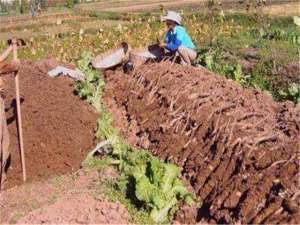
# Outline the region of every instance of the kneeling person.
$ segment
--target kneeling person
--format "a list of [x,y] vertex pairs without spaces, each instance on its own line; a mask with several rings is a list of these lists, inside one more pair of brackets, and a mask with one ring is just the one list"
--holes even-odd
[[195,60],[197,56],[197,52],[195,50],[195,46],[191,38],[184,27],[181,24],[181,15],[173,11],[168,11],[168,13],[163,19],[165,22],[168,28],[168,30],[165,38],[165,42],[160,44],[160,47],[164,48],[168,50],[172,53],[179,55],[181,62],[182,65],[191,65],[194,60]]

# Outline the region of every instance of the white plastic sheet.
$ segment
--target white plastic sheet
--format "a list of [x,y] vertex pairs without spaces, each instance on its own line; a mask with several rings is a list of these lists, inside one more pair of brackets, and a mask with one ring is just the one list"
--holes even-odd
[[69,76],[70,77],[76,80],[81,80],[82,82],[85,78],[84,74],[79,70],[77,69],[73,70],[62,66],[57,66],[57,67],[47,72],[50,77],[55,77],[61,75]]

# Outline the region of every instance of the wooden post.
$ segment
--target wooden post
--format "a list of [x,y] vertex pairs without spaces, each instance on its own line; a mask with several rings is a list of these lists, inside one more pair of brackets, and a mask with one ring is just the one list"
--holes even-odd
[[23,175],[23,180],[25,183],[26,179],[26,174],[25,157],[24,149],[23,138],[22,124],[21,111],[20,97],[19,80],[19,73],[17,72],[15,72],[15,82],[16,94],[17,112],[17,119],[18,129],[19,139],[19,143],[21,154],[22,169]]

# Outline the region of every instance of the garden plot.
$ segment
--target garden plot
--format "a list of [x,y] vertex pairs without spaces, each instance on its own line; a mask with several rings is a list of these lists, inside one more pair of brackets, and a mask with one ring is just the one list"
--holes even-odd
[[[123,131],[135,145],[148,149],[153,153],[163,159],[169,160],[181,167],[183,176],[190,182],[202,204],[194,215],[194,220],[203,222],[218,223],[296,223],[299,219],[299,192],[297,192],[299,167],[298,156],[299,124],[300,109],[290,102],[280,104],[273,101],[271,97],[253,89],[245,89],[226,79],[215,75],[203,68],[189,68],[169,63],[144,65],[130,76],[121,72],[107,73],[106,102],[112,105],[112,98],[115,101],[113,111],[120,109],[119,115],[123,115],[123,121],[118,117],[115,122],[117,126],[123,126]],[[185,223],[189,220],[183,210],[179,218]],[[124,120],[128,125],[124,129]]]
[[[36,63],[24,63],[20,71],[20,82],[21,104],[26,162],[27,166],[27,176],[29,181],[39,180],[59,174],[67,173],[78,170],[87,153],[94,145],[94,132],[97,115],[89,105],[74,94],[73,80],[64,77],[54,78],[50,78],[45,72],[51,68],[56,66],[55,61],[47,60]],[[19,147],[17,131],[15,105],[15,96],[14,77],[9,75],[5,80],[5,84],[6,96],[5,100],[6,108],[6,115],[8,122],[8,126],[10,137],[11,165],[8,171],[8,181],[6,188],[22,183],[22,179],[21,164],[19,154]]]

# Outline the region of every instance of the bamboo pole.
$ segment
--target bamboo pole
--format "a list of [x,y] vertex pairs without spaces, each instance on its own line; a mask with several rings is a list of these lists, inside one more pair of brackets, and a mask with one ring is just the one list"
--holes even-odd
[[[26,174],[25,157],[23,139],[22,121],[21,114],[20,93],[19,82],[19,70],[15,72],[14,71],[15,81],[16,94],[17,116],[18,131],[19,137],[19,143],[21,154],[22,171],[23,175],[23,180],[25,183],[26,179]],[[20,61],[18,59],[17,48],[15,45],[13,48],[13,60],[16,62]]]
[[19,143],[21,154],[22,170],[23,176],[23,180],[25,183],[26,179],[26,174],[25,157],[23,139],[22,121],[21,114],[20,97],[19,80],[19,73],[17,72],[15,72],[15,82],[16,94],[17,112],[17,119],[18,129],[19,139]]

